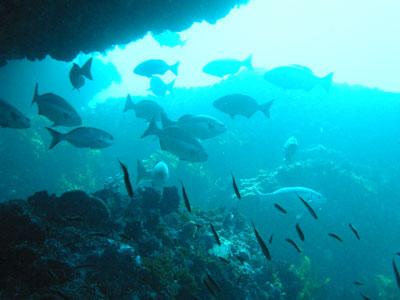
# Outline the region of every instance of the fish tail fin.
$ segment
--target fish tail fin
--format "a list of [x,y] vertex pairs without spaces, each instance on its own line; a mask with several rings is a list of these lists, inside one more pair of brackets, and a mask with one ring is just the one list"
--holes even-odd
[[171,92],[172,92],[172,90],[174,86],[176,80],[175,79],[173,80],[169,83],[167,85],[167,90]]
[[266,103],[259,105],[259,108],[264,114],[267,118],[270,118],[270,109],[274,101],[275,100],[271,100]]
[[165,112],[162,112],[161,115],[161,123],[163,128],[165,128],[173,125],[174,123],[171,119],[170,120]]
[[147,177],[148,173],[145,168],[141,160],[137,160],[137,173],[136,184],[137,184],[143,179],[146,177]]
[[132,100],[130,95],[128,93],[126,100],[126,101],[123,112],[126,112],[127,111],[135,108],[135,105]]
[[38,83],[36,83],[35,86],[34,93],[32,101],[32,105],[33,104],[37,102],[37,97],[39,96],[38,91]]
[[249,69],[253,69],[252,63],[252,59],[253,57],[251,53],[242,63],[242,65]]
[[330,87],[332,83],[333,75],[333,73],[330,73],[324,77],[320,78],[320,83],[324,88],[327,91],[329,91]]
[[91,72],[91,67],[93,58],[91,56],[81,68],[81,74],[85,77],[90,80],[94,80],[93,79]]
[[152,135],[156,135],[158,136],[161,130],[158,128],[154,117],[150,122],[148,127],[142,135],[141,138],[143,138]]
[[49,132],[51,134],[52,140],[50,145],[49,148],[50,149],[54,148],[59,142],[63,140],[63,134],[51,128],[47,127],[46,128]]
[[170,69],[177,77],[178,73],[178,69],[180,62],[175,63],[174,65],[170,66]]

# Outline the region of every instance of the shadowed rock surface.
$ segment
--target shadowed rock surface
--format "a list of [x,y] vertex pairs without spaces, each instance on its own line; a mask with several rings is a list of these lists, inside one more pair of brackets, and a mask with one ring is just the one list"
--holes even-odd
[[225,16],[234,5],[248,2],[248,0],[200,0],[196,1],[164,0],[141,1],[135,0],[89,1],[70,0],[66,1],[37,1],[30,3],[23,1],[6,0],[0,2],[0,66],[5,64],[7,60],[26,58],[30,60],[44,59],[47,54],[58,60],[70,61],[81,51],[85,53],[96,51],[103,51],[115,45],[128,43],[142,37],[149,31],[159,33],[165,30],[180,31],[189,27],[194,22],[206,21],[212,23]]

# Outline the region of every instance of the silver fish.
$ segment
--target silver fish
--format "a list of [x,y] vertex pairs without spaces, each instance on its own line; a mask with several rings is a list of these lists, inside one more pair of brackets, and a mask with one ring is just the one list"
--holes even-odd
[[281,88],[290,90],[295,89],[309,91],[317,85],[321,85],[325,90],[329,90],[332,82],[333,74],[334,73],[330,73],[324,77],[319,77],[315,76],[311,69],[303,66],[297,65],[292,65],[288,66],[284,66],[275,68],[265,73],[264,78],[271,83]]
[[133,103],[133,102],[130,95],[128,95],[126,101],[124,109],[124,112],[131,110],[134,110],[137,118],[146,119],[144,120],[150,121],[155,118],[156,122],[160,120],[161,116],[164,112],[163,108],[158,104],[154,101],[150,100],[143,100],[136,103]]
[[92,76],[91,71],[92,58],[89,58],[83,66],[81,68],[78,64],[74,63],[73,64],[70,71],[69,76],[70,81],[72,85],[75,89],[80,89],[85,83],[85,77],[90,80],[93,80]]
[[165,61],[158,59],[149,59],[138,64],[135,68],[133,72],[138,75],[142,76],[149,77],[149,78],[155,75],[164,75],[166,72],[170,70],[172,72],[176,75],[178,74],[178,70],[179,62],[173,65],[168,65]]
[[229,94],[218,99],[213,102],[213,106],[219,110],[229,115],[233,118],[237,115],[241,115],[250,118],[255,112],[260,111],[268,118],[270,117],[270,108],[273,102],[273,100],[263,104],[258,104],[256,100],[249,96],[242,94]]
[[245,67],[249,69],[252,69],[252,55],[251,55],[242,61],[235,59],[220,59],[212,61],[206,64],[202,69],[204,73],[218,77],[223,77],[227,75],[232,75],[238,72],[241,67]]
[[25,129],[30,127],[30,120],[16,108],[3,99],[0,99],[0,127],[7,128],[21,129]]
[[82,122],[81,118],[77,112],[66,100],[59,96],[55,94],[51,93],[46,93],[39,96],[38,89],[38,84],[36,84],[32,103],[37,103],[39,111],[39,115],[43,115],[48,119],[53,122],[53,126],[65,126],[69,127],[80,126]]
[[161,129],[157,127],[155,120],[153,119],[150,123],[146,131],[143,133],[142,138],[151,135],[156,135],[159,139],[160,146],[162,150],[167,151],[177,156],[180,160],[194,162],[202,162],[207,160],[208,156],[202,145],[200,143],[195,137],[188,133],[184,130],[176,126],[172,126]]
[[175,125],[191,134],[197,138],[202,139],[207,139],[215,137],[225,132],[226,128],[222,122],[215,118],[207,115],[191,115],[189,114],[181,116],[176,122],[169,120],[166,114],[161,114],[161,120],[164,127]]
[[49,149],[51,149],[57,145],[60,142],[65,140],[74,146],[78,148],[83,148],[100,149],[108,147],[112,145],[114,140],[113,136],[106,132],[102,130],[96,128],[88,127],[79,127],[74,129],[67,133],[61,133],[51,128],[46,128],[52,136],[52,140]]

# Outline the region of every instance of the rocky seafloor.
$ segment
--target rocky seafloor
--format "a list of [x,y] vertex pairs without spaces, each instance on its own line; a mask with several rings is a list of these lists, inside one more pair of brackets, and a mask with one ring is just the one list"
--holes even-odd
[[[249,222],[234,210],[221,209],[209,211],[195,210],[190,214],[183,208],[177,187],[165,187],[161,193],[149,188],[137,191],[133,199],[119,193],[115,189],[107,188],[90,195],[82,191],[71,191],[59,196],[51,195],[44,191],[36,193],[25,200],[11,200],[0,204],[0,299],[209,299],[213,297],[220,299],[298,299],[306,287],[301,270],[284,263],[269,263],[262,255]],[[208,275],[219,285],[211,291],[205,286],[204,281]],[[210,221],[219,233],[222,245],[218,246],[210,229]]]

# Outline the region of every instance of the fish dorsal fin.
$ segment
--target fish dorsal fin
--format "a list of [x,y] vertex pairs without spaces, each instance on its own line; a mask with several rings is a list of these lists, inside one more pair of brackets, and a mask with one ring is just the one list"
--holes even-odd
[[186,115],[182,115],[179,119],[181,121],[185,121],[192,118],[193,116],[193,114],[184,114]]
[[305,71],[306,71],[310,73],[312,73],[312,70],[309,68],[308,67],[296,64],[292,64],[291,67]]

